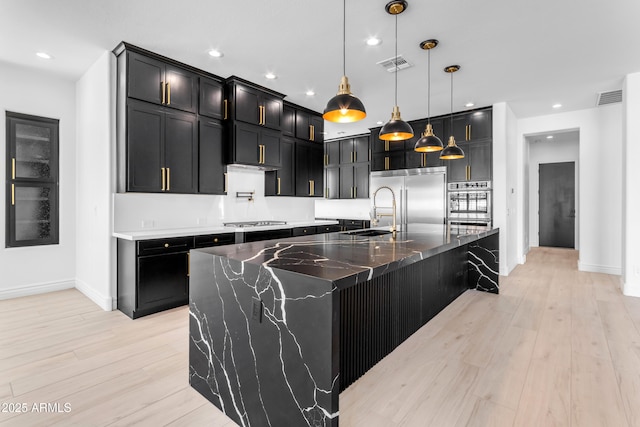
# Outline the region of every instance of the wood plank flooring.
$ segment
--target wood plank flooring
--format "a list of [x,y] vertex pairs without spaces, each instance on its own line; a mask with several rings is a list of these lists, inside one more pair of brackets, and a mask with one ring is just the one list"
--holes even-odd
[[[465,293],[340,395],[340,425],[350,427],[447,426],[640,426],[640,299],[621,296],[618,276],[577,271],[577,251],[536,247],[528,255],[526,264],[517,267],[509,277],[500,277],[500,296],[471,291]],[[232,427],[234,423],[188,386],[188,309],[183,307],[132,321],[118,311],[104,312],[76,290],[68,290],[0,302],[0,412],[0,426],[197,426]],[[26,413],[14,412],[26,404]]]

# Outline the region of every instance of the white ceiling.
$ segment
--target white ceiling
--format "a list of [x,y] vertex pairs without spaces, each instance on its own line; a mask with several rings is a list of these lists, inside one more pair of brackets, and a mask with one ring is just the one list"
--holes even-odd
[[[111,50],[123,40],[224,77],[234,74],[286,94],[288,100],[320,112],[330,97],[336,93],[342,72],[342,0],[305,1],[301,0],[207,0],[0,0],[0,61],[45,70],[75,80],[107,50]],[[448,64],[461,64],[461,70],[454,77],[454,111],[461,111],[468,100],[480,107],[506,100],[518,118],[595,107],[597,92],[620,89],[625,74],[640,71],[640,26],[636,22],[640,13],[639,0],[495,0],[491,1],[453,0],[409,0],[408,9],[398,17],[398,53],[415,66],[398,73],[399,83],[398,103],[405,121],[427,116],[427,53],[418,47],[421,40],[439,38],[440,44],[432,53],[432,115],[448,114],[450,107],[450,77],[441,70]],[[354,94],[364,102],[368,115],[365,120],[352,124],[327,124],[327,138],[337,137],[340,130],[348,135],[366,132],[379,121],[388,121],[393,105],[393,76],[375,63],[394,56],[394,17],[385,12],[386,1],[347,0],[347,72]],[[384,43],[375,47],[366,46],[365,39],[376,34]],[[206,54],[213,47],[225,52],[223,58],[215,59]],[[35,57],[36,51],[46,51],[55,58],[47,61]],[[272,82],[263,77],[268,70],[279,76]],[[313,98],[304,94],[309,88],[317,92]],[[555,102],[564,105],[559,111],[550,108]]]

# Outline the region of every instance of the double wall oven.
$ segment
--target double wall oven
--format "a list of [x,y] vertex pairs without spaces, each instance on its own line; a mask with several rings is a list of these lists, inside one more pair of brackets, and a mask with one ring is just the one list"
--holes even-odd
[[492,185],[491,181],[477,181],[475,182],[461,182],[449,183],[447,187],[448,222],[453,225],[471,225],[492,226]]

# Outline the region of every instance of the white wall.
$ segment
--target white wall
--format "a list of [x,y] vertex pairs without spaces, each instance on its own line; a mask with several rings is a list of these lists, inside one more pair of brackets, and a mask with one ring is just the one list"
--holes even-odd
[[370,220],[371,203],[370,198],[365,199],[317,199],[315,202],[315,218],[337,219],[335,218],[349,219]]
[[77,182],[76,223],[77,230],[76,243],[76,287],[106,311],[115,307],[116,286],[115,279],[115,239],[111,237],[112,217],[112,194],[114,186],[114,163],[115,151],[114,130],[115,104],[114,94],[115,59],[111,52],[105,52],[76,83],[77,150],[76,155]]
[[640,157],[640,113],[640,73],[635,73],[626,76],[623,89],[623,158],[623,180],[622,235],[623,270],[622,277],[622,289],[625,294],[640,297],[640,248],[637,243],[640,236],[640,222],[638,221],[640,209],[640,195],[636,183],[640,182],[640,169],[637,164]]
[[[3,159],[0,163],[0,176],[6,177],[6,128],[5,112],[9,111],[60,119],[59,143],[60,147],[59,168],[59,221],[60,243],[56,245],[20,248],[5,248],[5,229],[4,224],[0,229],[0,299],[48,291],[73,287],[75,276],[75,191],[76,180],[75,161],[76,142],[75,93],[74,83],[48,74],[14,66],[6,63],[0,63],[0,109],[2,113],[0,120],[0,150]],[[5,185],[0,187],[0,223],[5,224],[6,202]]]
[[[578,210],[580,245],[578,269],[585,271],[592,271],[613,274],[621,274],[622,219],[622,107],[619,103],[607,106],[551,115],[522,119],[518,121],[518,147],[517,168],[519,172],[517,191],[517,203],[522,212],[525,204],[524,198],[526,135],[569,129],[578,129],[580,133],[579,176],[580,189]],[[519,215],[518,220],[518,247],[522,247],[525,233],[524,215]]]
[[507,276],[519,261],[517,247],[517,220],[518,212],[515,194],[515,185],[517,173],[516,165],[517,140],[516,135],[517,121],[515,116],[508,104],[504,103],[493,104],[493,226],[500,228],[500,274]]
[[[539,246],[539,196],[538,192],[539,188],[539,165],[547,163],[575,162],[576,206],[579,206],[580,183],[579,182],[579,134],[575,131],[575,139],[564,141],[557,143],[552,140],[548,140],[544,137],[531,137],[526,139],[529,145],[529,184],[528,188],[529,202],[529,226],[530,246],[534,247]],[[579,241],[580,234],[578,229],[580,212],[576,210],[575,233],[575,248],[580,249]]]

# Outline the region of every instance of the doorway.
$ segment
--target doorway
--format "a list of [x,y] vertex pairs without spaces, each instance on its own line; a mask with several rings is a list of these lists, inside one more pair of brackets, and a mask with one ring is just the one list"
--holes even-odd
[[540,163],[539,168],[539,245],[544,246],[570,248],[575,248],[575,162],[564,162],[560,163]]

